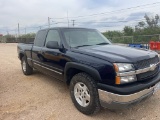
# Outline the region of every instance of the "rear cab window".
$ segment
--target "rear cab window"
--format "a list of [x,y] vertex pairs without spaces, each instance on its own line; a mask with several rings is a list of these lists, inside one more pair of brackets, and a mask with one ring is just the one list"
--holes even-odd
[[46,40],[47,30],[40,30],[37,34],[34,42],[34,46],[43,47],[44,46],[45,38]]

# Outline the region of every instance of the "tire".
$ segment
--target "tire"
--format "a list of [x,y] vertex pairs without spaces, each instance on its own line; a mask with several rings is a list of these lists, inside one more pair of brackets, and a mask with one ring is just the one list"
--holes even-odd
[[31,75],[33,72],[33,68],[29,66],[29,65],[25,57],[24,56],[21,60],[21,64],[22,70],[25,75]]
[[100,109],[101,108],[99,100],[99,94],[98,96],[97,86],[93,78],[88,75],[85,73],[79,73],[74,76],[73,77],[70,84],[70,93],[72,101],[77,109],[84,114],[89,115],[97,113]]

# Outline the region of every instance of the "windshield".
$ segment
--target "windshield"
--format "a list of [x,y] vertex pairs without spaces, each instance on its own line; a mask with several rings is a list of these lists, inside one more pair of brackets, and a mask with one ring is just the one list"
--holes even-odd
[[92,29],[71,29],[67,28],[69,29],[64,29],[63,32],[65,38],[70,47],[80,47],[87,46],[100,45],[111,44],[111,42],[109,40],[96,30]]

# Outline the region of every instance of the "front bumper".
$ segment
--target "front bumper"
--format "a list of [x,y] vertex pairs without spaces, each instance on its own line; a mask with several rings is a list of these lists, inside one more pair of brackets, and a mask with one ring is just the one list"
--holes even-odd
[[155,88],[156,85],[147,89],[145,89],[141,91],[137,92],[133,94],[126,95],[122,95],[116,94],[109,92],[99,89],[98,90],[100,102],[101,106],[105,108],[114,109],[122,109],[127,107],[133,104],[137,103],[146,98],[151,97],[149,96],[153,95]]

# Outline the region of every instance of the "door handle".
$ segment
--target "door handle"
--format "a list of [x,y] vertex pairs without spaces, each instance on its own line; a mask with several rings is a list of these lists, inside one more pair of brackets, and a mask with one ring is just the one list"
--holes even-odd
[[37,52],[40,54],[44,54],[44,52],[42,51]]
[[46,52],[41,51],[41,54],[44,54]]

